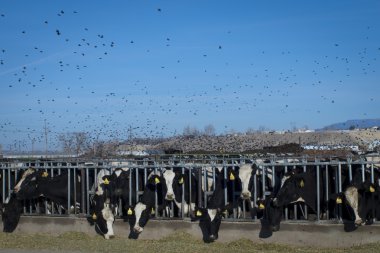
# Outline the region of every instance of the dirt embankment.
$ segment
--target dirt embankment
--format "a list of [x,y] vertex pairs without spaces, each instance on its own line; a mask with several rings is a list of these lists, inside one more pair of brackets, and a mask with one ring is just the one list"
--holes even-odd
[[182,136],[172,138],[155,146],[156,149],[167,150],[177,150],[186,153],[202,152],[223,153],[233,153],[256,152],[262,150],[268,153],[301,153],[299,152],[313,153],[313,151],[303,151],[299,148],[304,145],[317,146],[325,146],[335,147],[340,146],[339,150],[348,150],[350,146],[357,146],[362,150],[366,150],[369,144],[375,140],[380,140],[380,131],[370,130],[363,130],[359,131],[337,131],[325,132],[295,133],[290,132],[282,133],[269,133],[241,134],[217,136],[190,136],[186,137]]

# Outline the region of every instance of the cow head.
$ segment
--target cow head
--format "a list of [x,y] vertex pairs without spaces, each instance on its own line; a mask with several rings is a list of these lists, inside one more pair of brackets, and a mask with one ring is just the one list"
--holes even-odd
[[143,231],[145,226],[149,220],[155,213],[154,204],[156,203],[154,202],[155,196],[156,186],[161,183],[162,178],[157,175],[152,175],[148,180],[146,184],[142,198],[142,200],[136,204],[133,208],[128,206],[127,215],[128,213],[131,228],[129,238],[132,239],[137,239],[139,234]]
[[22,205],[21,201],[18,200],[15,193],[12,193],[10,196],[4,204],[2,216],[3,226],[3,232],[11,233],[15,230],[19,222],[20,216],[22,212]]
[[260,219],[261,225],[261,227],[259,235],[260,238],[267,238],[271,236],[273,232],[277,232],[280,228],[280,224],[282,217],[282,207],[277,207],[273,205],[273,199],[270,195],[264,199],[257,200],[256,205],[257,203],[257,215],[262,215],[262,218]]
[[49,174],[45,171],[41,170],[37,171],[33,168],[29,168],[22,174],[21,178],[14,188],[14,193],[16,193],[16,197],[20,200],[27,199],[37,198],[40,194],[38,187],[38,184],[39,180],[42,180],[49,177]]
[[191,217],[193,221],[199,221],[199,225],[201,229],[203,237],[203,241],[207,243],[209,243],[213,242],[218,239],[218,234],[222,218],[228,216],[228,212],[227,208],[210,209],[198,207],[195,207],[195,209]]
[[257,172],[257,168],[256,164],[243,164],[245,165],[241,165],[238,171],[236,171],[231,168],[228,171],[228,179],[235,182],[235,190],[238,191],[240,190],[241,192],[240,196],[242,200],[247,200],[251,199],[251,192],[253,185],[253,177],[256,173]]
[[291,203],[300,202],[304,202],[308,205],[316,212],[316,180],[314,174],[305,172],[303,173],[291,175],[284,181],[282,186],[278,192],[276,198],[273,199],[273,205],[279,207],[287,205]]
[[185,181],[184,179],[184,175],[177,173],[172,170],[167,170],[162,174],[163,180],[163,184],[165,195],[165,199],[169,201],[177,200],[178,201],[181,196],[177,196],[181,191],[182,193],[182,185],[183,185]]
[[91,203],[92,215],[88,219],[91,224],[95,224],[96,232],[104,236],[105,239],[109,239],[114,237],[113,224],[114,220],[115,206],[112,202],[112,184],[111,177],[107,175],[102,177],[102,181],[97,190],[93,198]]

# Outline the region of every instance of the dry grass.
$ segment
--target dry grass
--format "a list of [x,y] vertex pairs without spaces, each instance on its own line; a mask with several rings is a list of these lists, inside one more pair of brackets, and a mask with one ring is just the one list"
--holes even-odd
[[123,238],[117,238],[110,240],[105,240],[98,236],[93,237],[83,233],[75,232],[71,232],[56,236],[52,236],[44,234],[39,234],[29,235],[19,233],[13,234],[0,233],[0,249],[40,250],[65,252],[69,251],[90,252],[164,252],[179,252],[184,253],[189,252],[193,253],[200,252],[229,252],[237,253],[242,252],[296,252],[315,253],[313,252],[354,253],[371,253],[380,251],[380,243],[363,245],[342,249],[333,249],[335,248],[325,249],[289,246],[274,244],[254,243],[247,239],[243,239],[228,243],[217,242],[210,244],[206,244],[186,233],[177,233],[159,240],[130,240]]

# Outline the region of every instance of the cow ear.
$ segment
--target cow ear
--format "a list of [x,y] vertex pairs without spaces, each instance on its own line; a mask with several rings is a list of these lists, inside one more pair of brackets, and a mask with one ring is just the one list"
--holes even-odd
[[133,207],[128,207],[127,212],[128,217],[129,216],[133,215]]
[[229,172],[229,179],[230,181],[234,181],[236,178],[235,179],[235,174],[233,170],[232,170],[230,171]]
[[304,188],[305,184],[305,182],[303,178],[299,178],[298,181],[298,187],[300,188]]
[[197,209],[195,212],[195,216],[198,217],[199,217],[203,216],[203,212],[201,210]]
[[368,190],[370,191],[368,192],[374,193],[376,190],[374,185],[372,184],[370,185]]
[[178,182],[178,183],[182,185],[184,182],[184,175],[180,175]]

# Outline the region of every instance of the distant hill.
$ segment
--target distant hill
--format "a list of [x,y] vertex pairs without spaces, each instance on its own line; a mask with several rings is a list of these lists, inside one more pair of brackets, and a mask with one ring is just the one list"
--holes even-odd
[[348,120],[344,122],[339,123],[335,123],[324,127],[320,129],[318,129],[319,131],[332,130],[348,130],[354,128],[368,128],[376,126],[380,126],[380,119],[359,119],[355,120]]

